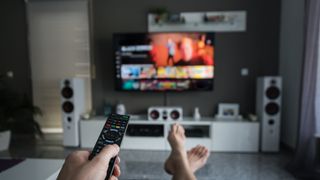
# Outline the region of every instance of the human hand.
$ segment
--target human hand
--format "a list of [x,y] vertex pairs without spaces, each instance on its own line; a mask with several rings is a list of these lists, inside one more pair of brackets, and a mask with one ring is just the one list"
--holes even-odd
[[[106,145],[90,162],[88,159],[90,152],[86,151],[77,151],[73,152],[67,157],[63,166],[58,176],[57,180],[104,180],[107,174],[107,170],[108,168],[110,159],[116,156],[119,152],[119,146],[115,144],[111,145]],[[109,180],[117,180],[120,175],[120,168],[119,164],[121,158],[117,157],[113,173]]]

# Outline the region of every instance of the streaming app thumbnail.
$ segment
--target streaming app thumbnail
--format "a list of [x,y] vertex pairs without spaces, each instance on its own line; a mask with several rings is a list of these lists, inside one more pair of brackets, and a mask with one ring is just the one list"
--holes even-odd
[[142,79],[146,79],[155,78],[156,76],[156,70],[153,65],[140,65],[141,69],[141,70],[140,78]]
[[158,89],[161,90],[175,90],[176,88],[176,83],[177,82],[173,81],[167,80],[169,81],[159,81],[158,85]]
[[178,90],[185,90],[190,88],[190,82],[191,84],[190,80],[179,80],[181,81],[177,81],[176,85]]
[[139,83],[138,81],[130,80],[126,80],[124,81],[123,82],[122,89],[125,90],[138,90],[139,88]]
[[190,78],[197,79],[206,79],[213,78],[213,67],[211,66],[188,66],[188,67]]
[[158,82],[157,80],[142,80],[140,86],[140,90],[145,90],[143,91],[148,90],[157,90]]
[[176,78],[176,68],[174,67],[167,66],[165,67],[158,67],[157,72],[157,77],[160,78]]
[[124,79],[138,79],[140,76],[141,69],[139,65],[123,65],[121,68],[121,77]]
[[188,68],[186,67],[181,66],[177,66],[176,69],[176,78],[179,79],[185,79],[189,78],[188,72]]
[[153,65],[146,65],[140,64],[138,65],[123,65],[121,68],[121,77],[124,79],[147,79],[154,78],[156,75],[156,71]]

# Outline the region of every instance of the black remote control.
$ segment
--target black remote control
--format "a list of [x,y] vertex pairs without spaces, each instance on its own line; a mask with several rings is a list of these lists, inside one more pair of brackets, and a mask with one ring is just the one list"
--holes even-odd
[[[104,146],[111,144],[116,144],[120,147],[122,140],[127,128],[129,119],[130,119],[130,116],[126,115],[111,114],[106,121],[106,122],[102,130],[94,147],[89,157],[89,160],[93,159],[95,155],[96,155],[102,150]],[[115,157],[110,160],[106,178],[104,179],[108,180],[112,174],[116,157]]]

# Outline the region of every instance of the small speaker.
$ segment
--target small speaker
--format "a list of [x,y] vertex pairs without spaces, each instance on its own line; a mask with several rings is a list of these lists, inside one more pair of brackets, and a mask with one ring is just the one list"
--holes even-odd
[[280,137],[281,109],[282,87],[282,81],[281,77],[275,76],[264,77],[258,78],[257,85],[256,109],[258,117],[260,121],[261,127],[261,151],[266,152],[275,152],[279,151]]
[[183,111],[181,107],[152,107],[148,108],[148,120],[153,121],[181,121],[183,118]]
[[71,78],[69,79],[63,79],[60,84],[61,90],[61,101],[62,115],[63,137],[63,145],[66,146],[79,146],[79,125],[80,115],[84,113],[85,111],[85,84],[83,79],[77,78]]

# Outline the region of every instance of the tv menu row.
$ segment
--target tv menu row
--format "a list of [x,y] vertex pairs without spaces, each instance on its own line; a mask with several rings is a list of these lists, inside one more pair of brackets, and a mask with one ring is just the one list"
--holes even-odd
[[214,77],[213,68],[215,67],[211,66],[168,66],[156,67],[152,65],[144,64],[140,65],[122,65],[121,68],[121,73],[120,75],[119,73],[117,78],[120,78],[124,80],[133,79],[210,79]]

